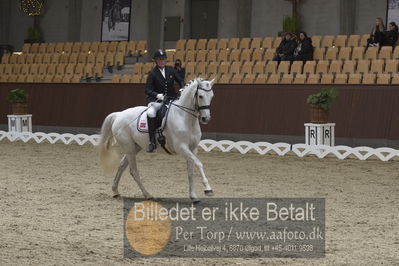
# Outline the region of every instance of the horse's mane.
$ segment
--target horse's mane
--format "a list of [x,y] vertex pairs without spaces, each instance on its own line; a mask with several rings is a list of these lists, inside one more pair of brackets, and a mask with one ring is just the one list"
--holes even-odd
[[188,91],[186,89],[192,86],[195,81],[200,82],[204,81],[204,79],[202,78],[195,78],[186,83],[184,87],[181,89],[181,93],[182,95],[186,92]]

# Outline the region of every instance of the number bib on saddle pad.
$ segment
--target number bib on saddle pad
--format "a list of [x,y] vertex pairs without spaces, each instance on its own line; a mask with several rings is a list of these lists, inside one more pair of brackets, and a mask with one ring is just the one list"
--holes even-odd
[[[157,112],[156,117],[156,128],[162,131],[165,127],[166,123],[166,121],[169,111],[169,105],[164,104]],[[144,133],[148,133],[147,111],[147,109],[141,113],[137,120],[137,127],[138,131]]]

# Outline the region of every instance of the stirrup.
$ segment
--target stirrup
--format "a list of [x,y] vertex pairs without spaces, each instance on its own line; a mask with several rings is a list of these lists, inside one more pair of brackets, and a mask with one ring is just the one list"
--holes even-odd
[[146,151],[150,153],[152,153],[156,148],[156,144],[153,143],[149,143],[149,144]]

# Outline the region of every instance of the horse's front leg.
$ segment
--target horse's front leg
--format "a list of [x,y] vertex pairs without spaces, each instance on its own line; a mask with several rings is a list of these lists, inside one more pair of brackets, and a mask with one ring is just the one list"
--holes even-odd
[[197,203],[200,202],[195,192],[195,188],[194,177],[194,164],[192,160],[187,160],[187,169],[189,185],[189,196],[193,203]]
[[199,170],[201,177],[201,182],[203,183],[204,187],[204,192],[206,196],[213,196],[213,191],[209,183],[204,171],[202,162],[200,161],[196,155],[197,149],[196,149],[192,152],[188,147],[184,146],[180,147],[179,153],[188,160],[192,162]]

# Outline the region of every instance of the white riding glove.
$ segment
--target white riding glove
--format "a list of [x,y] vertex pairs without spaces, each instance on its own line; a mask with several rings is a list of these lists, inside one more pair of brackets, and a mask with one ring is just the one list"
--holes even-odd
[[163,101],[164,99],[164,95],[162,94],[157,94],[156,99],[157,97],[157,100]]

